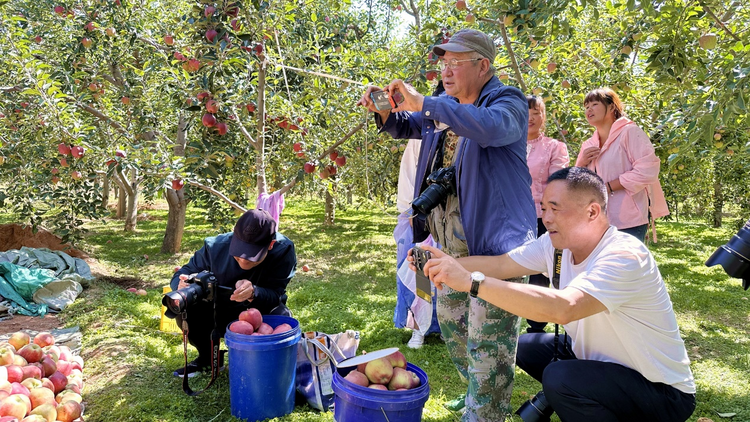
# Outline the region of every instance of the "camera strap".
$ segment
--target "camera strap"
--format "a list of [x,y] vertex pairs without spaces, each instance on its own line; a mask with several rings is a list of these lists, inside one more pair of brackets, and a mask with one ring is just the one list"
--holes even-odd
[[[189,387],[188,380],[188,366],[187,349],[189,329],[187,319],[187,312],[185,311],[181,314],[183,337],[183,343],[185,363],[182,386],[184,392],[190,396],[196,396],[207,390],[215,381],[218,375],[219,370],[220,350],[220,335],[215,325],[211,333],[211,378],[207,386],[196,392]],[[214,321],[216,321],[216,295],[214,295]]]
[[[556,248],[554,252],[553,266],[554,270],[552,276],[551,281],[554,288],[559,290],[560,276],[561,272],[562,254],[562,250]],[[559,342],[559,324],[555,323],[555,330],[554,343],[553,356],[552,361],[554,362],[559,360],[559,352],[558,348]],[[565,333],[565,337],[564,341],[563,348],[567,347],[567,333]]]

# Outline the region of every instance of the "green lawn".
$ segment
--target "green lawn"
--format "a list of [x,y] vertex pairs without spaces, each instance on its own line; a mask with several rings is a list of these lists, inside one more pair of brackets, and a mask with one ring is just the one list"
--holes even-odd
[[[230,421],[228,373],[223,372],[214,387],[194,399],[182,394],[180,381],[170,373],[183,362],[181,337],[158,331],[161,287],[167,284],[174,266],[185,263],[206,237],[217,232],[204,221],[202,209],[190,209],[181,254],[169,256],[159,254],[167,214],[164,209],[143,210],[148,216],[139,222],[137,233],[123,233],[121,221],[89,222],[90,232],[80,247],[99,261],[115,277],[123,277],[123,282],[98,281],[60,316],[67,325],[82,329],[86,382],[87,421]],[[411,332],[393,328],[392,316],[395,305],[395,245],[391,236],[396,218],[370,206],[337,211],[336,227],[323,227],[323,205],[290,197],[280,223],[280,231],[295,241],[300,269],[306,263],[312,271],[297,273],[289,288],[289,304],[303,329],[336,333],[350,328],[362,332],[361,351],[400,346],[408,360],[428,372],[432,392],[424,410],[424,421],[456,421],[459,415],[443,408],[443,404],[464,390],[439,338],[430,335],[424,348],[414,351],[405,346]],[[705,416],[719,421],[718,413],[735,415],[731,421],[750,421],[750,303],[738,280],[728,278],[720,269],[702,265],[711,252],[735,233],[729,229],[713,229],[699,223],[659,223],[660,243],[651,246],[669,288],[698,385],[698,407],[691,421]],[[513,398],[514,409],[536,392],[541,385],[519,371]],[[304,405],[278,421],[333,421],[332,413],[319,413]],[[141,284],[150,294],[144,297],[132,295],[122,287],[127,284]],[[193,389],[202,387],[209,377],[192,378]],[[0,222],[13,221],[10,215],[0,214]]]

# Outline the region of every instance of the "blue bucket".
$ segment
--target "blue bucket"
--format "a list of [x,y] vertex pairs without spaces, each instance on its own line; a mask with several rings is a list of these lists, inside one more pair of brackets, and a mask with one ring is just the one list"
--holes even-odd
[[419,387],[404,391],[386,391],[367,388],[346,381],[340,372],[350,372],[343,370],[353,368],[343,368],[338,372],[334,373],[332,384],[335,395],[334,404],[334,420],[340,422],[421,422],[424,405],[428,399],[430,390],[427,376],[425,372],[415,365],[407,363],[407,369],[417,374],[421,382]]
[[237,418],[252,421],[259,421],[288,414],[293,411],[295,403],[295,381],[297,350],[297,344],[301,336],[299,322],[292,317],[277,315],[263,315],[263,321],[274,328],[284,323],[289,324],[293,329],[283,333],[259,336],[253,336],[235,333],[226,330],[225,341],[228,348],[231,415]]

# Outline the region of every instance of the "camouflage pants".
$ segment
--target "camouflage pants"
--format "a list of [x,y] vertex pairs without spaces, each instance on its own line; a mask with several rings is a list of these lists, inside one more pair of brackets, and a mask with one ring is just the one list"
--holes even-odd
[[[468,293],[455,291],[444,285],[443,290],[438,290],[437,305],[437,312],[441,330],[450,355],[461,376],[469,384],[465,401],[466,407],[462,418],[463,422],[495,422],[502,421],[513,413],[510,402],[513,387],[515,359],[521,319],[479,298],[472,298]],[[507,280],[513,282],[525,282],[524,278]]]

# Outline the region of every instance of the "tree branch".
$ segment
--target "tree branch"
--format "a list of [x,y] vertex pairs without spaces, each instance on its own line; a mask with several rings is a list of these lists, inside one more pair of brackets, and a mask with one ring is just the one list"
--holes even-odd
[[130,183],[122,172],[122,167],[119,165],[114,168],[114,178],[119,187],[125,191],[128,196],[132,196],[134,193],[133,187],[130,184]]
[[0,87],[0,92],[17,92],[21,91],[21,87],[19,86],[13,86],[11,87]]
[[503,39],[504,44],[506,47],[509,56],[511,60],[511,65],[513,69],[515,74],[515,78],[518,82],[521,87],[522,91],[526,92],[528,89],[521,73],[507,33],[507,31],[504,22],[496,21],[500,28]]
[[363,121],[352,129],[341,139],[335,143],[321,154],[317,158],[318,161],[322,160],[332,152],[339,146],[342,144],[357,132],[365,126],[366,122]]
[[107,116],[101,111],[83,103],[77,102],[76,105],[79,108],[93,115],[102,121],[106,122],[124,136],[130,139],[135,139],[124,127],[122,127],[119,123]]
[[197,187],[214,195],[221,199],[233,208],[243,213],[247,211],[247,209],[238,204],[227,197],[227,196],[213,188],[200,183],[194,180],[187,179],[186,181],[189,185]]
[[567,141],[564,134],[563,135],[563,130],[557,117],[554,117],[554,121],[555,123],[561,138],[562,138],[562,141],[567,144]]
[[703,7],[704,11],[712,17],[720,27],[722,29],[736,41],[741,41],[741,39],[727,28],[725,24],[715,15],[709,7],[704,5]]
[[237,115],[235,121],[240,131],[250,143],[256,150],[259,148],[257,142],[251,135],[240,121],[238,116]]

